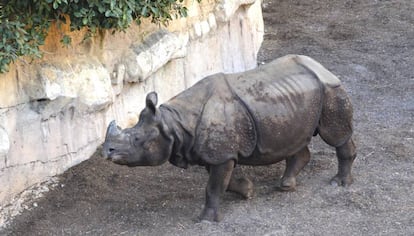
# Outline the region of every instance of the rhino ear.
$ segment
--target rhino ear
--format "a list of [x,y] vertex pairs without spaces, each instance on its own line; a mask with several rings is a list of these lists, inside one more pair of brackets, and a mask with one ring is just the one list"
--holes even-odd
[[146,100],[146,107],[151,110],[154,115],[156,111],[156,107],[158,100],[157,94],[156,92],[152,92],[148,94],[147,93]]

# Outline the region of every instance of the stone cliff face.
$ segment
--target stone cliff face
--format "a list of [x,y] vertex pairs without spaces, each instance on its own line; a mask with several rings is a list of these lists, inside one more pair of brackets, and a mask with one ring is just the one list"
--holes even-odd
[[157,91],[161,102],[165,101],[209,74],[220,72],[238,72],[256,67],[256,56],[262,41],[263,33],[263,24],[260,0],[203,0],[200,6],[194,1],[188,1],[189,15],[186,19],[177,19],[164,29],[147,23],[140,26],[135,26],[126,32],[113,35],[104,33],[84,42],[82,32],[72,33],[73,42],[70,47],[64,48],[60,45],[56,29],[52,29],[44,47],[45,55],[41,60],[32,60],[26,59],[13,65],[9,73],[0,75],[0,207],[8,203],[20,192],[32,185],[45,180],[88,158],[103,141],[106,125],[115,118],[123,127],[134,125],[137,120],[137,115],[144,106],[145,94],[151,91]]

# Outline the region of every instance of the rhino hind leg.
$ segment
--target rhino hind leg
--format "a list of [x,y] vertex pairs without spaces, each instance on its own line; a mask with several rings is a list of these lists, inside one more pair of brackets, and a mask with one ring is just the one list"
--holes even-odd
[[317,129],[317,132],[324,141],[328,144],[335,147],[339,147],[348,141],[352,135],[353,131],[352,123],[353,115],[353,110],[352,105],[349,98],[343,88],[340,86],[335,88],[326,88],[324,101],[322,107],[322,111],[321,115]]
[[253,188],[254,186],[252,181],[246,177],[237,178],[233,176],[232,177],[228,186],[227,191],[229,191],[234,192],[240,194],[243,198],[247,199],[251,199],[252,198],[254,194],[254,190]]
[[356,148],[352,138],[353,129],[352,125],[353,109],[349,98],[343,88],[340,86],[333,88],[326,88],[325,95],[325,101],[322,108],[322,114],[319,122],[318,131],[321,138],[328,144],[336,148],[336,153],[338,161],[338,173],[331,181],[331,185],[347,186],[352,183],[351,169],[356,155]]
[[292,191],[295,189],[296,185],[296,177],[303,168],[310,160],[310,154],[309,150],[307,146],[306,146],[293,156],[286,158],[286,168],[280,184],[280,190],[285,191]]
[[331,185],[338,186],[348,186],[353,183],[353,179],[351,174],[351,170],[353,162],[356,156],[356,150],[355,145],[352,138],[349,139],[349,140],[342,145],[338,147],[336,147],[336,152],[338,160],[338,173],[333,177],[331,181]]

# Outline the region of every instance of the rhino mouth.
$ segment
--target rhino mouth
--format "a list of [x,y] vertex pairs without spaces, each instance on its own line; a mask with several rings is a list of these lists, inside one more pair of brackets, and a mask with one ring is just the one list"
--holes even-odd
[[106,155],[105,159],[106,159],[118,164],[127,164],[125,158],[127,155],[125,153],[117,151],[114,149],[108,149],[109,153]]
[[127,163],[123,157],[119,155],[114,155],[116,156],[112,156],[110,160],[115,163],[118,164],[127,164]]
[[113,154],[115,155],[111,155],[108,159],[113,162],[117,164],[123,164],[123,165],[127,164],[127,162],[124,157],[123,155],[117,154]]

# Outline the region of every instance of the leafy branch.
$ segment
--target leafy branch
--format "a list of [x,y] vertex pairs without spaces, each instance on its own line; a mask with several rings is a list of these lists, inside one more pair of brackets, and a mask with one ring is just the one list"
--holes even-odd
[[[70,19],[70,30],[73,31],[83,29],[87,29],[87,36],[93,35],[99,30],[111,30],[114,32],[125,30],[134,22],[140,25],[142,18],[150,18],[152,23],[162,24],[166,24],[175,17],[187,17],[187,9],[183,4],[183,0],[0,0],[0,73],[7,72],[11,63],[21,56],[29,56],[37,58],[42,56],[39,46],[43,45],[52,22],[61,23],[66,23],[66,19]],[[61,41],[63,45],[67,45],[71,43],[71,38],[67,35],[62,35]]]

